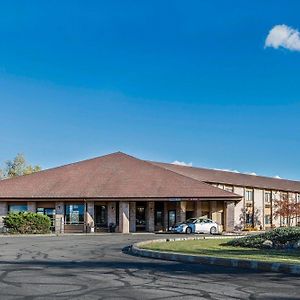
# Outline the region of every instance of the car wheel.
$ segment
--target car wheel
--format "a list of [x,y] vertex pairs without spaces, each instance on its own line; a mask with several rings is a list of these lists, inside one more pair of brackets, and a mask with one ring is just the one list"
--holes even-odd
[[217,228],[214,226],[213,225],[210,229],[210,234],[216,234],[217,232]]
[[191,227],[187,227],[186,230],[186,234],[191,234],[192,232],[192,228]]

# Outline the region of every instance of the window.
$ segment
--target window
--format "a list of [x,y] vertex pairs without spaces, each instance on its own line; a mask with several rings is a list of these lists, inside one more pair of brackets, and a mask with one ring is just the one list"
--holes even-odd
[[253,225],[253,217],[252,213],[248,213],[250,212],[246,213],[246,221],[245,219],[246,223],[247,228],[248,227]]
[[162,226],[163,224],[163,212],[161,211],[156,211],[155,214],[155,225],[158,226]]
[[55,209],[53,208],[39,208],[39,206],[37,209],[37,213],[43,215],[45,215],[49,217],[51,221],[51,228],[54,229],[55,212]]
[[160,228],[164,225],[164,203],[162,202],[155,202],[155,226],[156,226]]
[[171,227],[175,225],[176,221],[176,210],[169,210],[168,213],[168,227]]
[[270,225],[271,223],[271,216],[269,215],[265,215],[265,225]]
[[18,205],[12,204],[14,205],[9,205],[8,210],[9,212],[13,213],[26,212],[27,210],[27,204],[16,204]]
[[245,193],[245,200],[248,202],[252,202],[253,200],[253,190],[246,190]]
[[271,204],[271,192],[267,191],[265,191],[265,195],[264,200],[265,198],[265,204]]
[[66,204],[65,207],[65,220],[66,224],[82,224],[84,221],[84,204]]
[[279,194],[281,195],[281,200],[287,200],[288,198],[288,193],[281,192],[283,193]]

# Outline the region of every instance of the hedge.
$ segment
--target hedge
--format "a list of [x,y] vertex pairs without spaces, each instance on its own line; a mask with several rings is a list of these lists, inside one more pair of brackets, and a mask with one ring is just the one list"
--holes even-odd
[[30,212],[21,212],[19,213],[10,213],[3,219],[4,225],[8,230],[9,233],[16,234],[44,234],[50,232],[51,222],[50,218],[48,216]]
[[234,239],[225,244],[227,245],[243,247],[259,248],[263,248],[265,247],[263,243],[267,240],[272,241],[274,248],[284,248],[297,242],[300,241],[300,227],[288,227],[284,228],[277,228],[268,232],[263,233],[255,235],[247,236],[242,238]]

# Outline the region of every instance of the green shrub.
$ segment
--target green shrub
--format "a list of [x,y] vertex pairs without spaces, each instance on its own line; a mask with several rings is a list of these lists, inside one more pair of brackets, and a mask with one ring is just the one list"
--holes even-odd
[[39,214],[30,212],[21,212],[19,213],[9,213],[8,216],[4,217],[3,222],[4,222],[4,226],[8,229],[9,233],[16,234],[16,233],[21,234],[41,234],[50,232],[51,221],[49,217],[44,215]]
[[267,240],[271,240],[275,248],[279,248],[286,247],[300,240],[300,227],[288,227],[286,228],[277,228],[273,230],[263,233],[255,235],[247,236],[242,238],[234,239],[225,244],[227,245],[243,247],[260,248],[264,247],[263,243]]

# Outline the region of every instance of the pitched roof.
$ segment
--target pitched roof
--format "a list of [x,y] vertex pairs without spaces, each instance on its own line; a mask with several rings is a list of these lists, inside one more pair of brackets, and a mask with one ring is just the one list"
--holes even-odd
[[232,199],[241,198],[238,195],[228,192],[191,178],[187,177],[145,161],[130,156],[123,153],[118,152],[104,156],[30,174],[0,181],[0,198],[4,199],[15,198],[29,199],[30,198],[60,198],[64,199],[71,198],[178,198],[228,198]]
[[171,164],[166,163],[152,162],[154,164],[158,166],[164,167],[164,168],[200,181],[211,183],[218,183],[239,186],[250,187],[254,187],[264,189],[282,191],[296,192],[300,193],[300,181],[294,181],[290,180],[259,176],[240,173],[231,172],[211,169],[194,167]]

